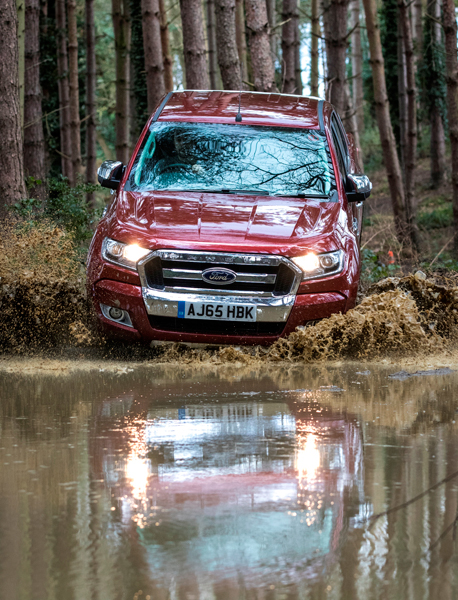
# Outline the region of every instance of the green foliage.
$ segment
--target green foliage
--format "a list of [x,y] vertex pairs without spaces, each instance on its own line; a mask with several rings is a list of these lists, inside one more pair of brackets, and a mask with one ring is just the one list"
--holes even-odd
[[94,12],[96,31],[96,56],[97,78],[96,92],[97,96],[97,131],[98,137],[103,139],[110,153],[99,150],[99,159],[106,159],[114,158],[115,140],[115,106],[116,84],[114,41],[111,0],[94,0]]
[[451,203],[448,203],[441,206],[439,206],[430,211],[421,210],[418,215],[417,221],[420,228],[427,230],[438,229],[450,226],[453,224],[453,212]]
[[[30,225],[44,221],[51,221],[71,232],[76,242],[81,243],[91,238],[93,233],[93,225],[100,217],[100,211],[91,209],[86,203],[86,194],[97,190],[97,185],[78,184],[75,188],[70,186],[67,179],[60,177],[50,179],[47,183],[47,192],[44,200],[33,198],[26,198],[13,205],[11,210],[25,222]],[[29,187],[36,187],[43,182],[30,178],[28,182]]]
[[382,168],[383,164],[383,156],[380,139],[379,131],[375,122],[372,127],[366,126],[363,132],[360,136],[361,151],[364,162],[365,171],[369,174]]
[[423,111],[423,118],[428,119],[433,109],[437,106],[441,113],[445,124],[446,120],[446,89],[445,66],[445,49],[441,28],[440,31],[440,41],[436,40],[435,29],[437,25],[436,21],[426,15],[424,21],[424,44],[423,59],[418,70],[418,76],[420,91],[421,104]]
[[55,1],[49,1],[47,13],[40,11],[40,82],[42,90],[42,98],[43,126],[51,175],[57,175],[61,172],[60,143],[60,133],[58,87],[57,63],[56,58],[56,43],[57,33],[55,23]]
[[374,282],[380,279],[395,275],[395,274],[400,268],[400,266],[396,264],[387,264],[381,260],[378,253],[376,253],[368,248],[364,248],[362,251],[362,278],[369,282]]

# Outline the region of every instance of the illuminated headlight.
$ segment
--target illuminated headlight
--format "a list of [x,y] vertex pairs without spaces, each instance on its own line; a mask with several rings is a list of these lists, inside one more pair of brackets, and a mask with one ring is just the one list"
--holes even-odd
[[105,238],[102,245],[102,254],[103,258],[111,262],[113,262],[125,267],[135,270],[137,262],[148,254],[150,250],[142,248],[136,244],[126,244],[107,238]]
[[311,252],[303,256],[297,257],[290,259],[304,272],[303,279],[309,279],[323,277],[340,273],[343,269],[344,263],[344,253],[342,249],[334,252],[321,254],[318,255]]

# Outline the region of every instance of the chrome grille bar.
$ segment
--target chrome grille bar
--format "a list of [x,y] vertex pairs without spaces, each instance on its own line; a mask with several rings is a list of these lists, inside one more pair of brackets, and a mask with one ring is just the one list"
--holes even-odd
[[[179,279],[202,280],[202,275],[203,271],[199,270],[171,269],[163,268],[163,277],[169,279]],[[237,277],[236,282],[253,283],[257,283],[274,284],[276,280],[276,274],[267,274],[245,273],[237,273]]]

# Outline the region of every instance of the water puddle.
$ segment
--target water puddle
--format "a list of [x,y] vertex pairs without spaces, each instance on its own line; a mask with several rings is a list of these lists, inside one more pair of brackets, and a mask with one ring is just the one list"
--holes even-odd
[[0,598],[160,600],[313,599],[406,599],[458,597],[458,565],[455,536],[458,490],[457,370],[407,369],[362,364],[333,366],[215,366],[146,365],[112,371],[71,372],[64,376],[0,371]]

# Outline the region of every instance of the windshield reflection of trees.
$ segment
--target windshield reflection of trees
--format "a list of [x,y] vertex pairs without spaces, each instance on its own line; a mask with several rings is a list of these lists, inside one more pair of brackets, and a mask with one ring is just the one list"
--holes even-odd
[[131,189],[135,191],[152,190],[197,190],[201,191],[242,190],[265,195],[294,195],[303,194],[327,197],[335,187],[335,179],[326,137],[318,131],[283,128],[273,128],[216,124],[168,123],[154,126],[136,160],[130,179]]

